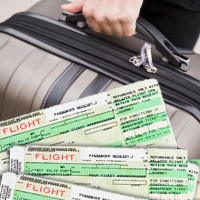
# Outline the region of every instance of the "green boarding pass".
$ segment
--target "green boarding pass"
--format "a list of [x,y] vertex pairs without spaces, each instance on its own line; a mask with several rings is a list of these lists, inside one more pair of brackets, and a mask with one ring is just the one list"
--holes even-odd
[[[200,167],[200,159],[193,159],[189,160],[190,162],[195,164]],[[198,181],[200,182],[200,177],[199,175]]]
[[166,113],[165,106],[157,80],[150,79],[111,90],[106,92],[82,99],[36,112],[6,121],[0,123],[0,171],[4,171],[8,169],[8,164],[9,160],[7,150],[14,146],[32,144],[55,145],[61,145],[65,144],[78,145],[107,146],[120,147],[124,146],[129,147],[167,147],[176,148],[177,144],[175,138],[169,119]]
[[[25,147],[13,147],[10,151],[10,168],[12,172],[19,173],[24,173],[28,175],[48,176],[49,177],[56,180],[66,180],[69,182],[87,185],[96,187],[118,193],[152,199],[175,199],[186,200],[193,199],[195,192],[199,169],[196,165],[188,166],[186,150],[170,149],[159,149],[149,148],[151,149],[122,148],[82,147],[77,147],[67,146],[63,147],[59,146],[54,147],[40,146],[29,146]],[[191,184],[189,186],[189,179]],[[190,170],[190,175],[188,172]]]
[[0,194],[0,200],[57,200],[123,200],[143,200],[145,199],[131,197],[113,193],[103,191],[95,189],[88,188],[66,183],[56,181],[41,179],[41,178],[23,175],[16,176],[15,174],[11,173],[5,173],[2,177],[1,183]]
[[[199,175],[197,184],[196,191],[195,200],[199,200],[200,198],[200,175]],[[200,160],[198,159],[192,159],[194,160],[190,160],[190,162],[195,164],[200,167]]]
[[188,162],[188,194],[189,198],[193,199],[196,198],[196,194],[198,189],[198,181],[199,173],[200,171],[198,166],[197,165],[190,162]]

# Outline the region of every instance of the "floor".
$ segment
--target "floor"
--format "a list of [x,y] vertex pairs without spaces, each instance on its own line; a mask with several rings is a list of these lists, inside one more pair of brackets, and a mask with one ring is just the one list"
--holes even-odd
[[[41,0],[0,0],[0,22],[1,22],[5,20],[14,14],[14,13],[24,11],[26,10],[36,3],[40,1]],[[200,37],[199,40],[196,45],[194,49],[195,52],[200,53]]]

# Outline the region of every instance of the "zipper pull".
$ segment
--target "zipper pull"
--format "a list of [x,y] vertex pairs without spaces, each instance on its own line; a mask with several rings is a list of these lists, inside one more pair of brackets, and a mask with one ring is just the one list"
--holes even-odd
[[154,66],[152,58],[151,45],[147,43],[145,43],[142,48],[141,50],[141,54],[137,56],[134,56],[129,59],[129,62],[136,66],[136,67],[140,67],[142,64],[144,68],[145,68],[147,72],[151,73],[155,73],[157,72],[157,68]]
[[137,21],[136,32],[140,33],[142,35],[146,38],[147,38],[150,43],[154,44],[156,49],[162,54],[163,58],[164,61],[169,63],[173,65],[170,66],[173,66],[178,69],[185,72],[189,70],[190,68],[190,59],[183,55],[182,54],[160,31],[144,19],[140,17],[139,17]]

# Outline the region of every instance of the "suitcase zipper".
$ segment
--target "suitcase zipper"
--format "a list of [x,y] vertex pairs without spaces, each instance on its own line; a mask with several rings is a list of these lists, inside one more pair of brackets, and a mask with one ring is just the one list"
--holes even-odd
[[[136,22],[136,32],[137,32],[142,35],[148,40],[152,42],[155,46],[156,49],[161,53],[163,57],[162,58],[164,62],[170,63],[177,67],[178,68],[183,71],[188,71],[190,67],[190,59],[180,53],[176,47],[157,29],[147,21],[144,19],[140,17],[139,16]],[[69,22],[81,28],[83,28],[87,26],[87,21],[83,14],[81,13],[72,13],[64,11],[63,11],[59,19],[62,23],[69,23]],[[154,70],[150,70],[149,69],[150,73],[154,73]]]
[[[175,69],[168,64],[154,61],[154,67],[158,69],[152,70],[156,73],[149,73],[138,67],[132,67],[131,62],[132,58],[130,59],[132,53],[127,49],[115,46],[104,42],[83,32],[82,30],[78,30],[69,25],[64,25],[54,20],[36,14],[28,13],[22,13],[16,15],[4,23],[1,24],[0,29],[2,32],[6,32],[39,47],[73,61],[78,62],[105,74],[109,74],[113,78],[123,83],[128,83],[139,80],[149,78],[156,78],[160,83],[166,101],[171,104],[183,109],[191,113],[200,121],[200,86],[199,81]],[[147,47],[144,51],[149,51]],[[66,52],[68,54],[60,53],[62,52]],[[37,41],[41,41],[40,45]],[[49,44],[53,48],[49,48]]]

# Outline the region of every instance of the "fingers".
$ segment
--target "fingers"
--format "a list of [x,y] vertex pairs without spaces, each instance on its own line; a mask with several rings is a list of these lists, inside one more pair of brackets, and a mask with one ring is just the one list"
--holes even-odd
[[[126,0],[126,2],[123,1],[125,0],[86,0],[83,7],[83,11],[82,11],[87,20],[90,27],[96,32],[101,32],[105,33],[109,35],[124,36],[131,36],[135,34],[136,24],[136,20],[139,14],[140,6],[141,4],[142,6],[142,0]],[[140,5],[135,5],[136,3]]]
[[123,35],[129,37],[130,37],[136,34],[136,21],[132,21],[134,22],[125,22],[122,24],[123,28]]
[[87,22],[90,27],[91,27],[94,32],[99,32],[97,33],[102,32],[102,30],[99,25],[94,18],[90,17],[92,18],[87,18]]
[[126,2],[123,1],[125,0],[76,0],[74,3],[68,4],[62,6],[62,9],[67,11],[70,12],[78,12],[82,11],[82,12],[85,17],[87,21],[89,26],[96,32],[101,32],[105,33],[109,35],[126,36],[131,36],[135,34],[136,33],[135,28],[136,30],[136,21],[140,11],[141,5],[142,7],[143,0],[126,0]]
[[124,36],[123,24],[120,22],[118,21],[114,21],[116,22],[110,22],[110,26],[112,30],[112,35],[120,36]]
[[135,19],[131,20],[115,19],[107,17],[104,17],[106,18],[100,20],[99,18],[94,16],[95,17],[90,17],[88,21],[89,26],[96,32],[101,32],[105,33],[109,35],[124,36],[128,36],[128,37],[132,36],[136,34],[136,21]]
[[68,4],[65,4],[61,6],[61,9],[65,11],[74,13],[79,12],[81,12],[82,11],[85,0],[77,0],[73,2]]
[[[107,6],[109,7],[110,3],[104,0],[87,0],[85,3],[82,11],[84,16],[85,16],[90,27],[96,32],[101,32],[105,33],[109,35],[119,35],[119,36],[123,35],[123,32],[122,27],[119,22],[115,22],[109,18],[111,17],[107,15],[109,14]],[[112,18],[112,14],[111,12],[111,16]]]

